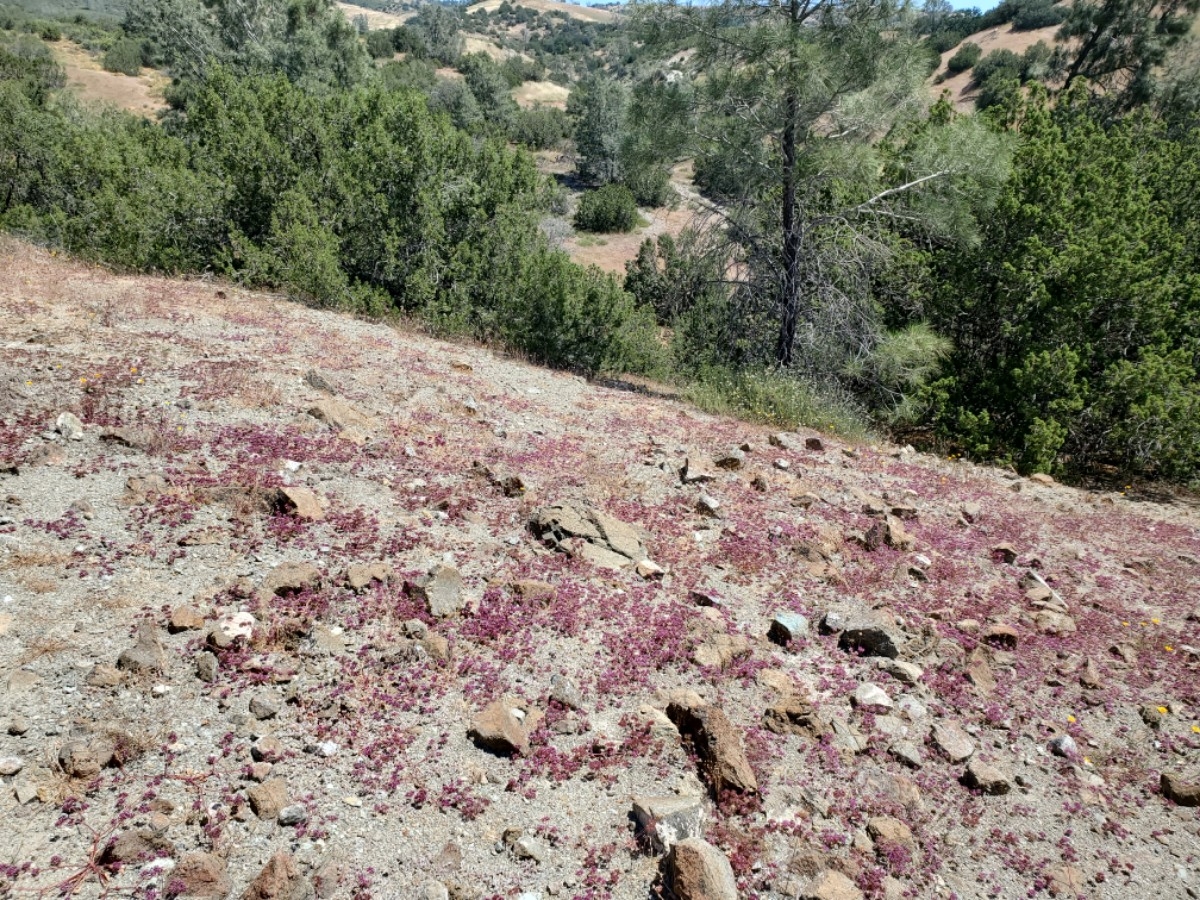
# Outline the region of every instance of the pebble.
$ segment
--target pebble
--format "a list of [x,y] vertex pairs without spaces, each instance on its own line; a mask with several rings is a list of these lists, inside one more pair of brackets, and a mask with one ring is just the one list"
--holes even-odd
[[859,685],[850,698],[856,707],[878,707],[889,709],[894,707],[893,701],[883,689],[871,682],[866,682]]
[[1070,735],[1063,734],[1055,737],[1048,742],[1049,748],[1054,755],[1065,757],[1069,757],[1078,753],[1078,749],[1077,744]]
[[301,804],[290,804],[279,811],[277,822],[282,826],[294,826],[306,821],[308,816],[306,808]]
[[11,776],[16,774],[22,770],[24,764],[21,758],[14,756],[5,756],[0,758],[0,776]]

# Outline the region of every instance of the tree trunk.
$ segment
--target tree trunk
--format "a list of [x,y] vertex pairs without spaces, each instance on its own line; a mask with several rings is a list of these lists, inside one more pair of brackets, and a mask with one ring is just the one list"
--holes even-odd
[[[801,229],[796,213],[796,151],[798,108],[798,99],[794,90],[789,87],[785,99],[785,118],[781,142],[783,173],[782,248],[783,277],[780,289],[781,323],[776,352],[776,362],[782,367],[790,366],[793,360],[793,349],[799,313]],[[800,0],[790,0],[789,11],[793,42],[799,22]]]

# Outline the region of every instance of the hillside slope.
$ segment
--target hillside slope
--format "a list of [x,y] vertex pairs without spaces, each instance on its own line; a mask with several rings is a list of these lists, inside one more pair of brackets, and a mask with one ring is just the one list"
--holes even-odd
[[[632,798],[651,795],[652,828],[698,831],[728,854],[744,897],[1028,897],[1182,897],[1200,884],[1198,812],[1159,795],[1163,772],[1177,800],[1194,799],[1200,763],[1200,519],[1194,510],[1025,480],[967,464],[800,434],[779,435],[665,400],[218,284],[113,275],[10,241],[0,244],[0,772],[0,894],[64,884],[82,898],[125,887],[138,896],[360,897],[648,897],[664,857],[632,835]],[[530,520],[557,520],[558,550],[530,531]]]

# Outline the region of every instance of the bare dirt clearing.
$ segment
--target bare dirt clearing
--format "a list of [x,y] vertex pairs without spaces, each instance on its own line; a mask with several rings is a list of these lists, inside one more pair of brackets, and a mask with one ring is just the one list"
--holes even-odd
[[[679,403],[207,281],[113,275],[11,240],[0,243],[0,892],[151,896],[647,898],[661,871],[686,898],[1189,897],[1200,880],[1200,521],[1195,510],[1084,491],[888,447],[849,446],[811,431],[785,434],[697,412]],[[687,859],[713,873],[718,894],[686,894]]]
[[84,99],[113,105],[130,112],[150,118],[166,107],[162,92],[169,82],[168,78],[158,71],[143,68],[141,74],[135,77],[104,71],[98,59],[82,47],[67,40],[49,43],[57,61],[65,68],[68,86]]

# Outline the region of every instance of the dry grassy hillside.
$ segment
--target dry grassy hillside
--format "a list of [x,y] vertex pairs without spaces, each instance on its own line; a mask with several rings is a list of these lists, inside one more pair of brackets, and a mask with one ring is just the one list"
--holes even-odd
[[[543,13],[558,12],[581,20],[600,23],[610,23],[616,21],[618,15],[611,10],[593,8],[573,3],[561,2],[557,0],[519,0],[512,5],[526,7]],[[468,7],[468,11],[482,9],[493,13],[504,0],[484,0]]]
[[[1011,22],[967,37],[962,43],[971,42],[979,45],[984,56],[995,50],[1008,49],[1019,55],[1040,40],[1053,47],[1059,26],[1020,31],[1014,30]],[[951,100],[960,111],[968,111],[974,108],[975,87],[972,83],[973,73],[969,70],[947,77],[946,64],[962,45],[961,44],[943,53],[939,67],[931,78],[931,89],[937,97],[944,91],[949,91]]]
[[326,898],[649,898],[667,882],[681,900],[781,898],[1189,897],[1200,887],[1200,517],[1195,509],[1068,487],[885,446],[850,446],[812,431],[784,433],[699,413],[683,404],[212,282],[115,275],[9,240],[0,245],[0,886],[0,896]]

